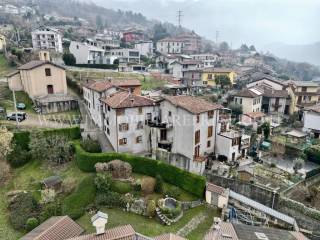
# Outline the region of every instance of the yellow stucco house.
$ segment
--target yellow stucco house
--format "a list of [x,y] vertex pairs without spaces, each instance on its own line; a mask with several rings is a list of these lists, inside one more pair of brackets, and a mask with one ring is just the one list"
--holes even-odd
[[3,51],[6,45],[6,41],[5,36],[0,34],[0,51]]
[[202,70],[202,81],[204,85],[211,86],[216,86],[215,78],[222,75],[227,76],[230,78],[231,84],[235,84],[235,81],[237,76],[236,72],[231,69],[225,68],[207,68]]
[[77,108],[78,104],[76,98],[68,94],[67,89],[67,85],[65,69],[61,66],[48,61],[36,60],[25,64],[19,67],[17,71],[7,75],[8,84],[10,89],[16,91],[25,91],[34,103],[41,111],[41,113],[45,113],[65,111]]

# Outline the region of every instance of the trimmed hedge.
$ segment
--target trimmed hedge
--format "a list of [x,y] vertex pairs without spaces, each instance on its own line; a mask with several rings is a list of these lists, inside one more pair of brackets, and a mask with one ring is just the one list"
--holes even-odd
[[305,150],[305,154],[307,155],[307,158],[308,160],[319,164],[320,162],[320,145],[313,145],[309,147]]
[[75,191],[70,195],[64,199],[62,206],[62,214],[70,216],[73,219],[77,219],[84,215],[87,206],[92,203],[94,202],[96,195],[96,188],[94,183],[94,179],[93,175],[88,177],[84,178],[80,183]]
[[[46,136],[53,135],[62,135],[67,137],[71,140],[76,140],[81,138],[81,132],[79,127],[78,126],[76,127],[67,128],[55,129],[43,130],[43,131]],[[20,146],[23,150],[29,151],[30,136],[30,132],[28,131],[21,131],[19,132],[15,132],[14,135],[13,139],[15,144]]]
[[204,177],[188,172],[171,165],[167,164],[163,162],[140,156],[114,152],[110,153],[89,153],[84,151],[81,147],[79,141],[75,141],[73,145],[74,145],[76,154],[76,159],[78,167],[83,171],[88,172],[94,172],[95,168],[94,167],[96,163],[101,162],[108,162],[117,159],[130,163],[132,167],[134,172],[154,177],[159,174],[165,182],[169,183],[197,196],[202,198],[204,194],[205,184],[206,182]]
[[73,66],[77,67],[90,68],[107,69],[111,69],[115,70],[118,69],[118,65],[116,64],[76,64]]

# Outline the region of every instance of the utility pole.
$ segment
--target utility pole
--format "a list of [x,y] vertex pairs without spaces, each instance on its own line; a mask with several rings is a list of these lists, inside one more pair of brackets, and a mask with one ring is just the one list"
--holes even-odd
[[217,29],[216,34],[216,44],[218,44],[219,36],[220,33]]
[[179,9],[177,13],[178,22],[178,26],[181,27],[181,23],[183,15],[183,13],[182,15],[183,11]]
[[14,88],[12,91],[13,95],[13,100],[14,104],[15,114],[16,126],[18,129],[19,125],[19,124],[17,112],[17,106],[15,93]]

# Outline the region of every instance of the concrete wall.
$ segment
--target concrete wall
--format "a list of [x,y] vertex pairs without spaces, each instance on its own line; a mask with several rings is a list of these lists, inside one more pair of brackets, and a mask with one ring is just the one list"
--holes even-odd
[[[256,112],[262,111],[261,110],[262,97],[260,96],[261,97],[251,98],[239,97],[235,97],[235,102],[242,105],[243,113],[243,114],[247,113]],[[242,98],[242,104],[241,102],[240,98],[241,100]],[[254,103],[255,101],[255,105]]]
[[12,76],[7,78],[8,84],[10,89],[16,91],[21,91],[25,90],[23,88],[22,82],[20,77],[20,73],[18,73]]
[[263,85],[271,87],[275,90],[283,90],[283,86],[282,85],[266,79],[262,79],[258,81],[257,81],[247,84],[247,88],[250,88],[256,86],[261,86]]
[[310,111],[305,111],[304,114],[304,129],[306,130],[310,129],[312,130],[316,130],[320,131],[320,114]]

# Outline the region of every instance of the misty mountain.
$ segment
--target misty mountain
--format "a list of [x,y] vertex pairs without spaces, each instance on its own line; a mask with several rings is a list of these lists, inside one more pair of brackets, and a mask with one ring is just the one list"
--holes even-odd
[[282,43],[273,43],[268,45],[264,47],[263,48],[264,51],[268,51],[275,55],[279,57],[298,62],[306,62],[320,66],[320,42],[318,42],[313,44],[307,45],[290,45]]

